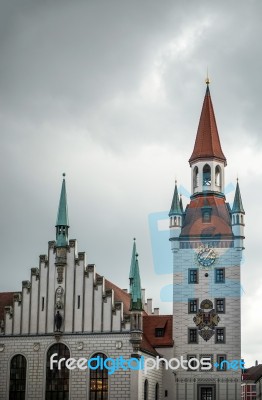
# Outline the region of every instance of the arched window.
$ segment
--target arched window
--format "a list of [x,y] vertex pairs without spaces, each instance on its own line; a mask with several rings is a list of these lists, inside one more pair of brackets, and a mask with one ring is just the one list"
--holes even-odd
[[144,400],[148,400],[148,380],[146,379],[144,383]]
[[209,165],[208,164],[205,164],[204,168],[203,166],[203,186],[210,186],[211,184],[211,169]]
[[233,215],[233,224],[235,224],[235,215]]
[[156,383],[155,390],[155,400],[159,400],[159,385],[160,384]]
[[26,371],[27,365],[26,358],[22,355],[18,354],[13,357],[10,364],[10,379],[9,396],[9,400],[25,400],[26,386]]
[[[54,361],[58,361],[62,358],[66,359],[70,358],[70,352],[68,348],[65,344],[61,343],[56,343],[50,347],[47,353],[46,372],[46,385],[45,400],[61,400],[59,399],[68,400],[69,398],[69,369],[65,365],[65,360],[59,364],[54,362],[51,370],[50,358],[53,354],[57,353],[57,357],[54,357]],[[58,370],[58,365],[60,366]]]
[[241,215],[241,224],[243,224],[243,215]]
[[[108,395],[108,370],[105,368],[101,369],[100,367],[101,363],[104,363],[104,360],[107,358],[105,354],[101,353],[96,353],[91,357],[97,359],[91,362],[91,366],[95,367],[99,365],[99,367],[95,369],[90,369],[90,380],[89,399],[92,400],[106,400],[109,398]],[[99,359],[97,358],[100,357]],[[99,362],[97,361],[100,360]]]
[[217,165],[215,169],[215,182],[216,186],[219,186],[220,188],[221,184],[221,169],[219,165]]
[[193,187],[195,188],[199,186],[199,171],[197,165],[194,169],[193,174]]
[[237,213],[236,219],[236,223],[239,224],[239,215]]

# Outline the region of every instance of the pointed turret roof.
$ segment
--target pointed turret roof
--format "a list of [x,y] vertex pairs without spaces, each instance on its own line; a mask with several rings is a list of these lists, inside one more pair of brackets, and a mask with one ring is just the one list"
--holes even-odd
[[245,213],[242,202],[242,200],[239,186],[238,179],[237,182],[235,194],[232,210],[232,213]]
[[59,204],[57,216],[56,226],[65,226],[69,227],[68,211],[67,202],[66,188],[65,179],[65,174],[63,174],[63,179],[61,191]]
[[181,205],[180,203],[177,186],[177,181],[175,181],[175,186],[174,193],[172,201],[171,208],[169,213],[169,217],[173,215],[182,215]]
[[134,277],[135,266],[136,260],[136,252],[137,254],[136,247],[136,239],[134,238],[132,254],[131,261],[129,277],[130,281],[130,285],[131,285],[131,281]]
[[180,193],[180,202],[179,200],[180,207],[182,214],[184,212],[183,207],[182,195]]
[[209,84],[209,80],[206,80],[207,86],[201,114],[197,133],[194,147],[193,152],[189,160],[189,164],[199,159],[217,159],[224,162],[226,165],[226,159],[221,147],[217,126],[213,107],[210,93]]

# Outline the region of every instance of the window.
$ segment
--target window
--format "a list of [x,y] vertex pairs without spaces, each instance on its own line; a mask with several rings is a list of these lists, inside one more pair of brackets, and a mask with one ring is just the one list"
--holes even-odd
[[205,223],[210,223],[211,221],[211,211],[209,210],[205,210],[204,212],[203,210],[202,217],[202,222]]
[[45,400],[59,400],[61,399],[65,400],[69,400],[69,369],[65,365],[64,360],[61,364],[61,369],[58,369],[58,363],[53,364],[53,369],[50,369],[50,358],[55,352],[59,355],[54,359],[59,360],[61,357],[66,359],[70,358],[70,353],[68,347],[62,343],[56,343],[50,347],[47,353],[46,374],[46,391]]
[[[195,359],[197,358],[196,355],[188,355],[187,357],[188,365],[188,369],[186,370],[191,371],[195,371],[199,368],[195,368],[197,367],[197,361]],[[190,361],[191,360],[193,361]]]
[[225,269],[223,268],[216,268],[215,271],[215,283],[225,283]]
[[215,169],[215,185],[219,187],[221,186],[221,170],[220,166],[217,165]]
[[207,164],[206,163],[203,169],[203,186],[211,186],[211,169],[209,165]]
[[198,309],[198,299],[189,299],[188,302],[188,313],[196,313]]
[[45,298],[43,296],[42,298],[41,311],[44,311],[45,302]]
[[223,298],[218,298],[216,299],[215,300],[215,309],[217,313],[225,313],[225,299]]
[[216,335],[215,339],[216,343],[225,343],[225,328],[216,328]]
[[10,379],[9,396],[9,400],[25,400],[26,386],[26,372],[27,364],[26,360],[24,356],[19,354],[20,355],[15,355],[12,359],[10,365]]
[[[103,369],[99,368],[98,368],[94,370],[90,369],[90,384],[89,399],[92,400],[108,400],[108,370],[104,368]],[[101,363],[107,358],[105,354],[101,353],[97,353],[91,357],[94,358],[100,357]],[[95,367],[97,365],[97,361],[92,361],[91,364],[92,365],[93,362]]]
[[144,400],[148,400],[148,380],[146,379],[144,383]]
[[80,309],[80,295],[78,295],[77,300],[77,308]]
[[197,329],[195,328],[189,328],[188,333],[188,343],[198,343]]
[[198,283],[198,269],[194,268],[195,269],[189,269],[188,276],[188,281],[190,284],[194,284]]
[[193,176],[193,187],[195,188],[199,186],[199,173],[197,165],[194,169]]
[[226,355],[217,355],[217,362],[218,366],[217,367],[217,371],[226,371],[227,369]]
[[155,400],[159,400],[159,385],[160,384],[156,383],[155,390]]
[[163,337],[164,335],[164,328],[155,328],[155,337]]

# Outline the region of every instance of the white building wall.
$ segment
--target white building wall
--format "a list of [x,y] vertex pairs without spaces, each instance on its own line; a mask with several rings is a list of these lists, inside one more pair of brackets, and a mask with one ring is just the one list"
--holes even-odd
[[54,330],[54,315],[55,311],[54,307],[55,289],[56,278],[55,269],[55,252],[54,250],[55,242],[49,242],[48,263],[48,276],[47,297],[47,326],[46,331],[51,334]]
[[95,267],[96,266],[92,265],[86,267],[86,270],[84,276],[84,331],[87,332],[92,332],[93,328],[93,313],[94,291],[95,271]]
[[38,333],[45,333],[46,331],[46,327],[47,305],[47,294],[48,272],[48,263],[47,256],[42,254],[39,258],[40,269],[39,290],[38,314]]
[[17,293],[14,297],[15,297],[14,300],[13,319],[13,334],[20,334],[21,332],[21,313],[22,309],[21,304],[22,296],[21,298],[21,293]]
[[84,308],[83,304],[84,278],[84,270],[86,262],[85,255],[85,253],[79,253],[78,255],[78,259],[75,266],[75,278],[74,301],[74,332],[79,332],[83,330],[83,308]]
[[37,332],[38,318],[38,312],[39,306],[38,308],[39,292],[39,271],[37,268],[33,268],[32,270],[31,268],[31,289],[30,310],[30,334],[36,334]]
[[29,328],[30,308],[30,301],[31,283],[28,281],[23,281],[22,286],[22,322],[21,333],[24,334],[28,334],[29,332]]
[[67,253],[67,262],[64,273],[65,275],[65,315],[64,332],[73,332],[74,314],[74,303],[75,269],[75,264],[77,245],[76,240],[69,240],[69,249]]

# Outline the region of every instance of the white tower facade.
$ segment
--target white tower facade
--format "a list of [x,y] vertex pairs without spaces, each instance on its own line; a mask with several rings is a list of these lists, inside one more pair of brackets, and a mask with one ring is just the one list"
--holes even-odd
[[175,346],[175,357],[185,359],[185,369],[181,367],[176,372],[174,390],[174,400],[240,400],[241,378],[241,338],[240,267],[242,255],[244,235],[244,212],[238,184],[232,211],[226,200],[224,193],[226,159],[222,150],[217,128],[208,83],[193,152],[189,161],[192,171],[192,193],[190,202],[182,213],[182,225],[175,229],[172,223],[174,198],[170,212],[170,238],[173,255],[174,279],[173,308],[173,335]]

